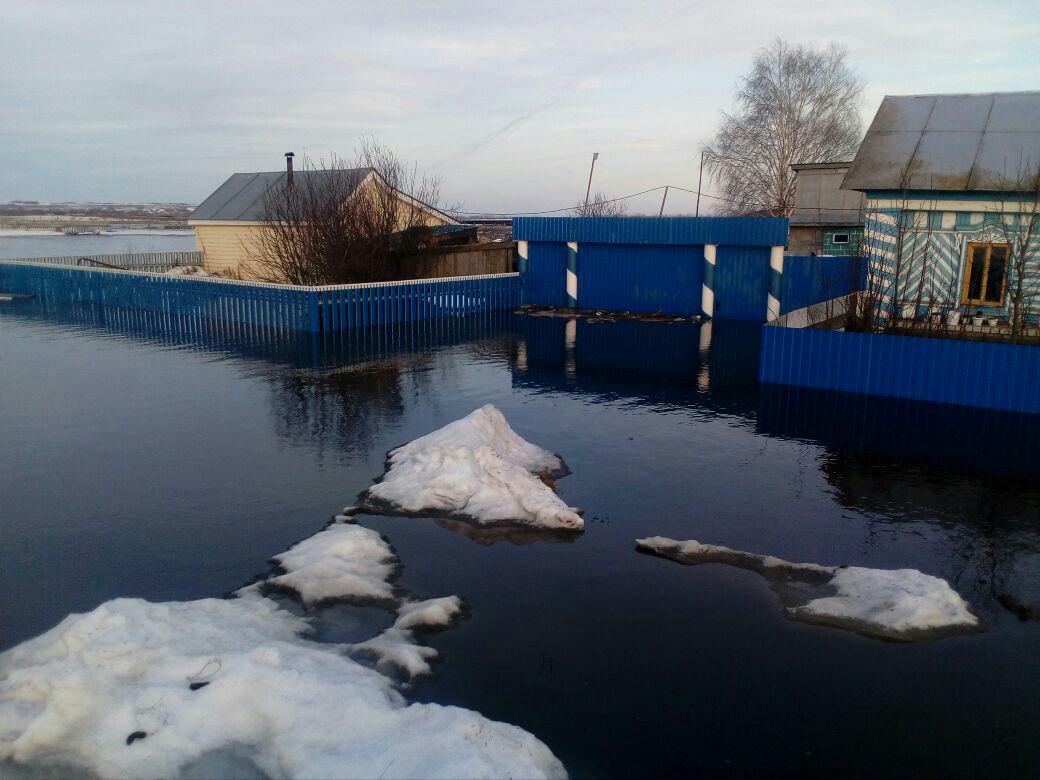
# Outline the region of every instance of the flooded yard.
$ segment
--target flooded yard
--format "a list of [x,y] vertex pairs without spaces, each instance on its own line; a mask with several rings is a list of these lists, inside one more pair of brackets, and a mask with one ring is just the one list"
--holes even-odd
[[[401,687],[407,700],[460,706],[529,731],[545,743],[572,776],[1037,776],[1040,772],[1040,622],[1025,619],[1040,603],[1040,421],[1034,418],[759,387],[758,327],[722,322],[702,326],[640,322],[593,323],[503,314],[344,334],[333,340],[169,336],[114,311],[28,302],[0,308],[0,546],[0,651],[30,640],[68,616],[121,596],[177,602],[225,595],[271,573],[269,559],[316,532],[383,473],[387,452],[492,403],[522,438],[560,455],[572,472],[554,484],[566,505],[584,509],[584,532],[567,534],[480,526],[439,517],[394,517],[361,513],[354,520],[386,537],[401,564],[393,584],[416,599],[458,594],[465,614],[455,627],[423,637],[438,653],[432,673]],[[900,643],[790,619],[770,582],[751,571],[715,563],[688,567],[636,551],[635,539],[656,536],[714,544],[798,562],[919,571],[946,580],[979,620],[981,630]],[[318,605],[309,610],[318,641],[360,643],[391,625],[394,615],[376,606]]]

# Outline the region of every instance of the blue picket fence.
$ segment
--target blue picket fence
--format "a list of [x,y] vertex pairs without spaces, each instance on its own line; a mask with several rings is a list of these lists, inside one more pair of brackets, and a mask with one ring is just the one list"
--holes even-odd
[[162,312],[215,321],[236,323],[265,329],[319,332],[406,322],[515,307],[521,303],[521,282],[517,273],[318,287],[281,285],[99,269],[0,261],[0,291],[33,295],[43,299],[94,304]]
[[759,375],[761,382],[1027,413],[1040,413],[1040,347],[976,341],[768,326],[763,328]]

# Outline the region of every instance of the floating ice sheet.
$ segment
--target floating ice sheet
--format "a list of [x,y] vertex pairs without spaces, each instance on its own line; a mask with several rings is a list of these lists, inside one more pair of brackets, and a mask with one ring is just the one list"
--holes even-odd
[[395,597],[388,579],[396,567],[397,559],[389,545],[378,532],[355,524],[332,524],[322,531],[298,543],[273,559],[286,573],[269,578],[268,584],[293,591],[308,605],[331,599],[383,600]]
[[582,530],[584,523],[577,511],[566,505],[545,481],[566,474],[566,467],[558,456],[524,440],[513,431],[500,411],[491,405],[486,405],[463,418],[394,450],[389,454],[386,472],[381,480],[362,495],[361,500],[365,508],[375,511],[388,511],[416,514],[424,513],[465,519],[488,525],[509,523],[545,529]]
[[428,704],[407,704],[382,674],[364,667],[332,648],[300,639],[308,624],[251,590],[238,599],[155,604],[132,598],[107,602],[88,614],[72,615],[50,631],[0,655],[0,760],[51,768],[56,775],[71,769],[90,771],[103,778],[176,777],[187,768],[223,766],[252,767],[270,777],[562,777],[566,770],[542,742],[520,728],[489,720],[471,710]]
[[[771,556],[758,555],[717,545],[705,545],[694,540],[678,541],[661,536],[637,540],[637,549],[685,564],[724,563],[755,571],[771,581],[780,595],[790,616],[800,620],[836,626],[872,636],[903,640],[930,639],[949,631],[977,629],[979,621],[970,611],[967,604],[945,580],[913,569],[888,570],[849,566],[824,566],[813,563],[794,563]],[[785,587],[794,584],[801,587]]]

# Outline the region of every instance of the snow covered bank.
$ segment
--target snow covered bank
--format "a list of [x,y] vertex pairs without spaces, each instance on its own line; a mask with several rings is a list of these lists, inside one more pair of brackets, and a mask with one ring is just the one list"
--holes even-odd
[[361,503],[365,509],[413,514],[427,513],[470,520],[484,525],[510,523],[546,529],[582,530],[584,523],[577,511],[566,505],[544,481],[569,473],[558,456],[524,440],[513,431],[500,411],[491,405],[486,405],[463,418],[394,450],[389,454],[387,470],[381,481],[362,494]]
[[754,571],[766,577],[775,585],[786,586],[798,582],[799,588],[783,587],[775,588],[785,603],[786,614],[799,620],[830,625],[873,636],[911,641],[930,638],[954,630],[969,630],[979,627],[979,621],[970,611],[967,604],[945,580],[911,569],[888,570],[849,566],[824,566],[812,563],[794,563],[771,556],[764,556],[715,545],[705,545],[693,540],[682,542],[660,536],[636,540],[637,549],[689,565],[715,562],[738,566]]
[[68,768],[89,770],[104,778],[177,777],[184,769],[246,762],[270,777],[564,777],[566,771],[545,745],[529,733],[460,708],[406,703],[386,678],[328,647],[299,638],[309,625],[251,591],[241,598],[155,604],[136,599],[113,600],[86,614],[70,616],[52,630],[0,655],[0,760],[53,768],[55,775]]
[[353,524],[332,524],[322,531],[300,542],[272,559],[287,573],[269,578],[267,584],[292,590],[308,605],[331,599],[394,599],[393,587],[387,581],[397,565],[397,559],[389,545],[376,531]]
[[203,267],[195,265],[188,266],[175,266],[166,271],[164,275],[177,276],[191,276],[201,278],[211,277],[213,275],[203,269]]

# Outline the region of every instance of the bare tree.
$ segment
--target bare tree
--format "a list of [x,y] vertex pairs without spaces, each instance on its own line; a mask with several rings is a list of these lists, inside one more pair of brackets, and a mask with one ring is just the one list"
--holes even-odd
[[431,243],[430,227],[439,197],[439,179],[424,175],[415,164],[404,163],[390,149],[374,140],[364,140],[352,162],[335,157],[308,164],[294,175],[291,186],[287,180],[266,192],[263,215],[264,226],[248,249],[248,273],[262,281],[309,285],[380,281],[409,277],[409,267]]
[[[1002,213],[997,229],[1009,247],[1008,266],[1008,304],[1011,342],[1019,342],[1031,320],[1036,320],[1040,314],[1037,304],[1040,293],[1040,165],[1033,168],[1021,168],[1015,181],[1014,188],[1021,196],[1014,213]],[[1004,212],[1011,210],[1010,202],[1004,201]]]
[[622,217],[627,215],[627,208],[623,201],[608,199],[604,192],[596,192],[588,203],[581,203],[571,210],[572,216],[587,217]]
[[811,46],[792,46],[779,39],[756,54],[750,74],[744,78],[736,96],[736,112],[724,115],[715,139],[704,147],[705,164],[714,180],[719,184],[726,202],[725,213],[789,216],[795,206],[795,178],[790,166],[795,163],[810,163],[849,159],[855,153],[861,138],[860,106],[863,95],[863,81],[847,66],[845,49],[832,44],[824,50]]

